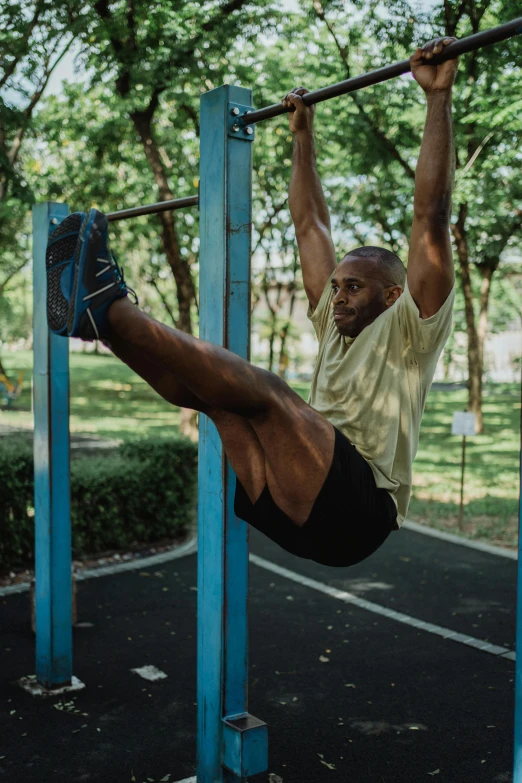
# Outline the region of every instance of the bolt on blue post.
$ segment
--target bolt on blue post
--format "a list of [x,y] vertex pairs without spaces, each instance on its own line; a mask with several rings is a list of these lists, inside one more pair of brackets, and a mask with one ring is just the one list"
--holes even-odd
[[[268,768],[267,725],[247,713],[248,656],[247,650],[248,538],[247,524],[235,517],[233,508],[235,477],[226,460],[217,429],[203,414],[200,418],[198,522],[198,698],[197,783],[237,783]],[[251,108],[251,90],[225,85],[201,96],[200,218],[200,337],[227,348],[244,358],[249,359],[252,154],[253,127],[239,126],[236,118]]]
[[34,359],[33,385],[34,430],[35,576],[36,632],[36,682],[43,690],[52,690],[70,686],[72,681],[72,608],[69,443],[69,371],[68,340],[50,333],[47,322],[46,291],[46,248],[49,234],[69,213],[68,205],[49,202],[33,206],[33,270],[34,304],[33,327]]

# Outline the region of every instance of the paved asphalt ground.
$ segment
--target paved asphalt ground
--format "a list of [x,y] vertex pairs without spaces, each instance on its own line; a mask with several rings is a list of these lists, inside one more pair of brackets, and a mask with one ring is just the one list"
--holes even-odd
[[[515,649],[516,561],[444,542],[404,529],[393,535],[371,559],[351,569],[331,569],[289,556],[255,531],[251,532],[250,601],[250,712],[269,723],[269,772],[251,778],[251,783],[472,783],[506,783],[511,780],[514,662],[504,654]],[[17,679],[34,671],[34,640],[29,629],[28,593],[3,596],[0,624],[0,781],[15,783],[160,783],[173,783],[195,775],[196,554],[158,566],[85,581],[78,585],[79,626],[74,630],[76,676],[88,685],[84,691],[48,700],[33,698],[16,685]],[[415,626],[416,619],[457,632],[505,649],[487,652]],[[155,665],[169,677],[151,684],[129,670],[147,664]],[[314,581],[306,584],[266,568],[266,561]],[[414,617],[413,625],[382,613],[382,608]],[[346,601],[346,592],[372,603],[368,606]]]

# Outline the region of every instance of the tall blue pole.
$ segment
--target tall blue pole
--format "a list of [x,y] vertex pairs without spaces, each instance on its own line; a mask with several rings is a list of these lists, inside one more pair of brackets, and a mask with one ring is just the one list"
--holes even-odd
[[[222,445],[215,426],[207,417],[201,416],[199,453],[198,546],[198,693],[197,783],[236,783],[267,769],[267,729],[265,724],[247,713],[248,656],[247,651],[248,526],[234,516],[233,505],[235,481],[232,470],[226,463]],[[251,107],[251,90],[225,85],[205,94],[201,97],[200,260],[200,336],[233,351],[245,359],[249,359],[250,299],[252,128],[239,127],[236,118]]]
[[517,592],[516,668],[515,673],[515,721],[514,744],[514,764],[513,783],[522,783],[522,413],[521,415],[520,487],[519,498],[519,524],[518,547]]
[[36,617],[36,676],[38,684],[45,689],[54,689],[70,685],[72,680],[72,604],[69,455],[69,373],[68,340],[50,333],[47,322],[46,299],[46,248],[49,232],[70,213],[67,204],[47,202],[33,206],[33,243],[34,323],[33,333],[34,351],[33,396],[34,415],[35,591]]

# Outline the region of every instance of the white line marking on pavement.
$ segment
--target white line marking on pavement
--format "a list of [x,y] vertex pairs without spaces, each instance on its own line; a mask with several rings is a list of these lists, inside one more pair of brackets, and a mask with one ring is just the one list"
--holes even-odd
[[[190,539],[178,549],[145,558],[102,567],[95,569],[86,569],[77,573],[77,580],[80,581],[94,577],[116,574],[122,571],[134,570],[170,561],[197,552],[197,535],[194,534]],[[474,541],[419,524],[409,520],[405,520],[402,527],[437,539],[514,560],[518,560],[518,552],[505,548]],[[0,597],[29,590],[29,583],[26,582],[0,588]]]
[[402,527],[406,529],[448,542],[510,559],[517,560],[519,555],[517,551],[472,540],[443,531],[423,525],[419,524],[409,520],[404,520]]
[[457,642],[494,655],[508,657],[514,660],[515,653],[506,648],[442,627],[390,609],[331,586],[289,570],[252,554],[248,557],[251,562],[258,566],[295,582],[342,601],[417,629],[428,632],[446,639]]
[[[343,601],[402,623],[466,645],[511,660],[516,661],[516,653],[506,648],[452,631],[444,627],[422,621],[410,616],[387,608],[303,576],[251,554],[249,558],[251,562],[275,573]],[[148,557],[94,569],[85,569],[77,574],[77,580],[81,581],[91,578],[115,574],[125,571],[141,569],[193,554],[197,551],[197,535],[193,534],[187,542],[177,549]],[[457,536],[432,529],[410,521],[405,521],[402,527],[449,542],[480,550],[492,554],[517,559],[517,553],[509,550],[463,539]],[[0,588],[0,597],[29,590],[29,582]],[[188,779],[179,783],[188,783],[193,779]]]

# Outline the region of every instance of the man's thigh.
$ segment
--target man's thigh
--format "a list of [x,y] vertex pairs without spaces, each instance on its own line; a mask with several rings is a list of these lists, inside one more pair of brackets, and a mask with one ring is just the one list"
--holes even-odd
[[223,411],[213,411],[209,415],[218,430],[226,455],[237,477],[243,486],[251,502],[255,503],[261,494],[266,484],[265,455],[258,437],[251,423],[240,415]]
[[250,420],[264,452],[266,478],[271,495],[276,504],[298,525],[304,524],[309,516],[313,505],[325,481],[333,461],[335,440],[335,430],[331,423],[314,410],[283,382],[267,412]]
[[218,411],[209,414],[218,429],[225,451],[232,467],[252,502],[257,501],[267,483],[274,502],[295,524],[302,525],[308,519],[313,505],[323,485],[332,464],[334,450],[335,434],[333,426],[281,381],[275,390],[272,403],[263,414],[247,419],[237,414]]

